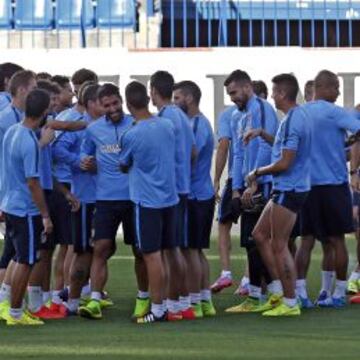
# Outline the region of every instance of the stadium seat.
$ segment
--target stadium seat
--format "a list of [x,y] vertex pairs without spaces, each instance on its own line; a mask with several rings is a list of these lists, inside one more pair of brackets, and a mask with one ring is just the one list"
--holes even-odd
[[11,4],[11,0],[0,0],[0,28],[5,29],[7,29],[11,28],[12,24]]
[[135,18],[135,0],[102,0],[97,2],[97,7],[96,16],[97,26],[101,28],[106,27],[116,27],[120,28],[129,27],[133,27],[136,21]]
[[18,29],[43,30],[52,28],[53,24],[53,5],[51,0],[17,0],[15,8],[15,28]]
[[56,17],[55,28],[79,28],[81,24],[82,6],[84,6],[84,27],[94,27],[94,8],[91,0],[57,0],[56,7]]

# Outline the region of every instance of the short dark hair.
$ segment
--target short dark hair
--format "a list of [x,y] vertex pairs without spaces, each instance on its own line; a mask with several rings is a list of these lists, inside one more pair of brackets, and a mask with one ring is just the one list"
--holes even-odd
[[83,68],[78,70],[72,75],[71,80],[73,84],[80,85],[88,81],[91,81],[97,83],[98,81],[98,77],[96,73],[91,70]]
[[81,104],[82,103],[86,108],[88,105],[89,101],[96,101],[98,97],[98,91],[101,85],[93,83],[88,83],[81,92],[81,95],[79,98],[79,101],[81,96]]
[[162,98],[167,99],[171,99],[175,82],[173,77],[169,72],[165,71],[157,71],[151,76],[150,81],[150,87],[154,88],[159,94]]
[[47,80],[38,80],[37,82],[37,86],[40,90],[41,89],[45,90],[51,94],[60,94],[60,89],[58,85]]
[[27,87],[32,79],[36,80],[36,74],[33,72],[29,70],[22,70],[17,72],[11,77],[9,85],[9,89],[11,96],[15,96],[19,87]]
[[314,87],[315,85],[315,81],[313,80],[308,80],[305,84],[305,88],[308,87]]
[[197,105],[199,105],[201,98],[202,95],[201,90],[197,84],[195,82],[186,80],[187,81],[182,81],[175,84],[174,86],[174,90],[179,90],[183,92],[187,95],[191,95],[193,97],[194,101]]
[[226,79],[224,83],[224,86],[228,86],[230,83],[235,82],[243,82],[252,84],[251,83],[251,79],[247,72],[237,69],[238,70],[234,70]]
[[264,94],[266,97],[267,99],[268,95],[268,89],[265,82],[261,80],[256,80],[258,81],[252,81],[253,89],[256,95],[258,96],[262,94]]
[[22,67],[18,65],[13,63],[7,62],[8,63],[4,63],[0,64],[0,91],[4,91],[5,89],[5,79],[9,79],[17,72],[23,70],[23,68]]
[[46,72],[41,72],[36,74],[36,79],[39,80],[48,80],[50,81],[52,77],[52,75]]
[[56,83],[62,88],[63,88],[68,84],[70,83],[70,79],[68,77],[61,75],[56,75],[52,77],[51,81]]
[[141,83],[137,81],[133,81],[127,85],[125,91],[126,100],[129,105],[138,110],[143,109],[147,107],[149,103],[149,96],[148,96],[146,87]]
[[25,109],[25,115],[26,117],[35,118],[39,118],[48,108],[50,104],[50,97],[48,92],[42,89],[35,89],[30,92],[26,98]]
[[122,96],[121,98],[119,87],[111,83],[105,83],[98,89],[98,93],[97,94],[100,101],[103,97],[106,97],[114,95],[118,97],[122,100]]
[[283,87],[286,94],[287,99],[291,101],[296,101],[299,90],[299,87],[298,82],[295,76],[291,74],[289,74],[283,73],[285,74],[280,74],[276,76],[272,79],[272,82],[277,85]]
[[322,86],[326,86],[333,85],[334,83],[338,78],[336,74],[328,70],[321,70],[316,76],[314,80],[314,84],[315,88],[321,87]]

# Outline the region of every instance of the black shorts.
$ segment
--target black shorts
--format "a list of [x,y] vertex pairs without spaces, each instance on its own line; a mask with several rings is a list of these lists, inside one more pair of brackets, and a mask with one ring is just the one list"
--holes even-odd
[[[55,244],[66,245],[72,245],[71,228],[71,207],[66,199],[62,193],[53,189],[50,200],[50,205],[49,209],[51,218],[54,226],[53,236],[53,240]],[[70,185],[66,183],[61,183],[66,187],[70,190]]]
[[309,193],[301,212],[300,220],[301,226],[301,235],[305,236],[312,235],[318,239],[322,239],[331,236],[337,236],[353,232],[352,207],[352,201],[351,194],[348,183],[340,185],[332,185],[314,186]]
[[53,231],[51,234],[45,236],[42,240],[39,245],[39,249],[42,250],[53,250],[56,244],[56,231],[54,223],[55,206],[53,204],[53,191],[49,190],[44,190],[45,198],[48,207],[50,218],[52,221],[54,226]]
[[240,230],[240,245],[241,247],[249,249],[255,247],[256,245],[254,238],[252,237],[252,233],[260,217],[261,213],[252,213],[244,212],[242,216],[241,215]]
[[226,182],[225,186],[223,189],[220,202],[218,206],[218,214],[217,219],[220,223],[224,224],[226,223],[233,222],[234,219],[232,211],[232,180],[230,177]]
[[14,259],[17,263],[31,265],[35,264],[38,259],[38,253],[41,240],[41,236],[43,229],[42,219],[40,215],[33,216],[19,217],[14,215],[6,214],[6,219],[7,235],[12,242],[15,250],[15,254]]
[[277,190],[274,190],[272,194],[271,200],[276,204],[284,207],[292,212],[296,214],[298,214],[303,206],[309,193],[309,192],[282,191]]
[[128,245],[135,245],[135,240],[134,215],[133,202],[124,200],[108,201],[97,201],[95,207],[94,226],[95,230],[94,241],[105,239],[111,240],[115,242],[118,229],[121,223],[123,228],[124,242]]
[[72,230],[72,239],[74,247],[74,252],[77,254],[81,254],[92,251],[93,225],[94,214],[95,210],[95,204],[88,204],[82,203],[80,209],[76,212],[72,212],[71,216]]
[[5,223],[6,227],[5,228],[4,245],[2,255],[0,259],[0,269],[6,269],[11,260],[15,257],[15,249],[12,240],[7,234],[8,233],[6,221],[6,214],[4,214],[5,216]]
[[188,244],[188,235],[187,231],[188,223],[188,195],[180,194],[178,194],[179,198],[179,202],[176,206],[177,211],[176,218],[176,243],[177,247],[187,248]]
[[193,199],[189,200],[188,205],[188,247],[192,249],[208,249],[210,246],[210,239],[215,207],[215,197],[207,200],[199,200]]
[[136,232],[136,245],[142,253],[151,253],[166,249],[173,249],[177,247],[176,231],[177,221],[176,219],[177,215],[177,205],[159,209],[143,207],[141,205],[135,204],[135,217],[134,215]]

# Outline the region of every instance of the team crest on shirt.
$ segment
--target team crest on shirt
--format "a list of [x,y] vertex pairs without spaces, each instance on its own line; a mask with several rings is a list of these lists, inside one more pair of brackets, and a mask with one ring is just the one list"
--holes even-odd
[[106,145],[102,145],[100,148],[101,152],[107,154],[118,154],[121,150],[120,146],[117,144],[108,144]]

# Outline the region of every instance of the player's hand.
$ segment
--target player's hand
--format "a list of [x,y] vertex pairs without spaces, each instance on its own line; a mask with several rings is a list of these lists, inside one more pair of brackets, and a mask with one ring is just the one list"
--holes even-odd
[[53,225],[51,220],[50,217],[46,216],[48,217],[43,217],[42,220],[44,230],[42,231],[46,234],[51,234],[53,230]]
[[71,193],[70,192],[66,194],[65,197],[71,207],[71,211],[74,212],[78,211],[80,208],[80,203],[78,199]]
[[253,204],[252,201],[252,197],[255,193],[257,190],[257,183],[252,181],[251,186],[250,186],[244,191],[242,195],[241,200],[242,203],[245,208],[251,208]]
[[263,129],[260,128],[256,129],[251,129],[247,130],[243,137],[243,141],[244,145],[246,145],[253,139],[259,136],[261,136],[262,130]]
[[246,177],[246,183],[249,184],[250,187],[253,182],[256,182],[256,178],[257,178],[256,174],[256,170],[254,170],[250,172]]
[[215,199],[216,203],[219,203],[221,198],[219,193],[220,191],[220,182],[218,181],[214,181],[214,187],[215,195]]
[[55,131],[49,127],[45,126],[41,131],[41,137],[39,143],[40,147],[44,147],[51,143],[55,138]]
[[94,156],[88,156],[81,160],[80,165],[81,170],[91,172],[95,172],[97,171],[97,167],[96,160]]
[[358,173],[356,173],[351,175],[351,179],[350,182],[352,190],[356,192],[360,192],[360,178]]

